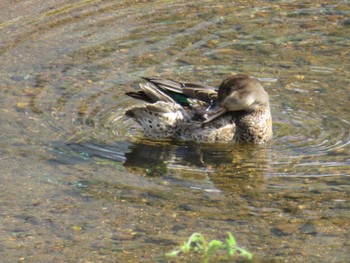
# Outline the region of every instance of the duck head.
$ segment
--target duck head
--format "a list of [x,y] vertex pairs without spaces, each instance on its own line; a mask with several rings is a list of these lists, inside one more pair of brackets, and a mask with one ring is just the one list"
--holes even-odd
[[264,106],[269,106],[269,98],[268,94],[261,85],[258,80],[243,74],[239,74],[228,78],[223,81],[219,87],[217,101],[219,105],[209,111],[207,115],[208,116],[204,123],[209,122],[217,118],[222,115],[226,112],[231,111],[241,111],[252,112]]
[[263,106],[269,106],[269,98],[268,94],[261,85],[258,80],[243,74],[239,74],[228,78],[224,80],[221,84],[219,88],[218,95],[218,104],[222,107],[226,108],[227,111],[253,111]]

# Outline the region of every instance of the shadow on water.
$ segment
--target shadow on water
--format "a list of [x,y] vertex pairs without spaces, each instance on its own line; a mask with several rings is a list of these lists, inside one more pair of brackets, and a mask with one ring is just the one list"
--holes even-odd
[[[205,178],[217,185],[216,187],[221,190],[229,189],[240,192],[244,191],[243,183],[250,186],[258,184],[270,170],[270,150],[268,145],[258,145],[204,144],[197,144],[189,142],[154,141],[142,140],[138,142],[127,142],[110,145],[94,142],[87,142],[71,143],[65,144],[66,152],[58,156],[55,162],[63,162],[67,161],[73,163],[74,161],[95,158],[101,158],[115,162],[122,163],[127,170],[132,173],[150,177],[158,177],[167,178],[171,177],[172,171],[177,171],[181,172],[183,181],[189,178]],[[233,186],[227,183],[231,179],[236,181],[236,185]],[[62,145],[58,148],[62,151]]]

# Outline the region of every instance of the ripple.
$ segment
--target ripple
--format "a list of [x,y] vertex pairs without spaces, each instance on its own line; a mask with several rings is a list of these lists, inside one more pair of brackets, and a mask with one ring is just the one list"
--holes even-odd
[[[324,23],[314,24],[313,15],[318,8],[306,5],[302,20],[296,18],[295,8],[278,16],[270,23],[262,22],[261,18],[276,13],[275,7],[248,5],[242,10],[233,3],[228,9],[217,3],[216,13],[208,14],[206,5],[184,5],[163,0],[156,6],[147,3],[131,4],[127,2],[113,3],[94,1],[83,1],[78,3],[53,7],[49,4],[37,5],[27,16],[19,4],[15,6],[23,15],[17,18],[9,18],[0,27],[7,32],[14,32],[4,38],[0,53],[4,54],[0,76],[9,89],[13,87],[14,101],[21,101],[17,108],[27,117],[21,124],[30,129],[27,136],[31,138],[34,130],[43,145],[51,145],[51,140],[57,140],[66,154],[85,151],[88,157],[104,158],[136,167],[151,158],[150,164],[156,163],[160,170],[164,165],[173,170],[207,173],[215,171],[242,170],[249,174],[249,168],[273,176],[348,175],[350,141],[348,111],[348,81],[344,80],[346,73],[346,53],[342,30],[332,32],[331,42],[323,41],[328,37],[327,30],[320,30]],[[124,118],[124,111],[137,102],[124,96],[124,91],[135,87],[141,76],[156,75],[218,86],[222,77],[239,72],[246,72],[260,79],[270,93],[273,112],[275,139],[265,146],[253,148],[234,145],[209,147],[188,143],[147,141],[143,139],[132,121]],[[240,25],[243,16],[251,15],[250,25]],[[334,63],[334,55],[344,54]],[[318,29],[313,31],[304,30],[304,26]],[[341,12],[334,19],[346,17]],[[329,98],[337,99],[337,104],[330,102]],[[286,18],[295,24],[285,23]],[[320,48],[314,43],[323,43]],[[201,16],[200,21],[194,16]]]
[[[348,175],[348,165],[350,164],[348,156],[350,142],[349,125],[347,121],[338,116],[330,115],[323,115],[316,112],[312,112],[290,110],[283,112],[283,122],[275,122],[276,135],[272,149],[275,156],[273,165],[282,166],[273,174],[278,175],[282,168],[286,170],[283,174],[298,175],[320,176],[325,175]],[[288,170],[285,166],[290,166]]]
[[293,144],[293,149],[299,153],[302,153],[308,155],[322,155],[334,150],[345,148],[349,143],[349,134],[347,125],[343,120],[336,117],[320,116],[315,113],[300,111],[293,111],[284,114],[289,122],[287,123],[279,123],[280,129],[288,130],[289,134],[277,139],[277,140],[283,141],[284,146],[288,147]]

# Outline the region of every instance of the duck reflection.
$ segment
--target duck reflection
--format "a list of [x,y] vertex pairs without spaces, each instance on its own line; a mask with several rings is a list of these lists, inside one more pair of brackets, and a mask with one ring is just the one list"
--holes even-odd
[[159,177],[171,175],[171,170],[177,170],[177,177],[180,175],[185,180],[192,178],[198,178],[198,174],[202,174],[206,178],[220,190],[225,192],[244,193],[249,193],[250,189],[254,190],[263,184],[264,176],[269,170],[269,164],[270,162],[268,145],[259,145],[241,144],[243,145],[218,144],[174,143],[174,141],[163,141],[141,140],[136,142],[126,142],[113,145],[106,145],[94,142],[89,142],[69,143],[70,148],[87,154],[91,157],[95,157],[122,162],[127,171],[145,176]]
[[236,195],[254,195],[260,192],[258,189],[265,187],[264,180],[270,169],[270,164],[269,149],[267,145],[253,146],[255,145],[240,145],[240,147],[236,147],[229,153],[230,162],[222,163],[223,162],[217,164],[215,171],[210,178],[211,181],[217,188],[226,193],[233,193]]
[[129,171],[143,175],[150,176],[161,176],[166,174],[168,170],[168,166],[167,163],[168,159],[171,159],[173,147],[169,145],[162,143],[155,144],[145,143],[133,143],[129,149],[130,151],[125,153],[125,160],[124,165]]
[[[124,165],[128,170],[151,176],[162,176],[167,174],[169,169],[175,168],[200,172],[206,171],[211,181],[220,186],[219,189],[232,187],[236,190],[242,190],[242,184],[244,181],[248,185],[253,186],[262,182],[264,175],[269,169],[269,157],[267,145],[247,145],[209,144],[177,144],[166,142],[157,143],[141,141],[142,142],[131,144],[129,152],[125,154],[125,160]],[[237,186],[228,183],[233,181],[237,182]],[[184,173],[186,177],[188,172]]]

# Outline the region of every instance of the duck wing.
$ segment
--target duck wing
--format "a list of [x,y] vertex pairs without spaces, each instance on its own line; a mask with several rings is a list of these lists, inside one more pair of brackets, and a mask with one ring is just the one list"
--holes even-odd
[[188,106],[192,100],[188,99],[193,99],[201,101],[206,103],[211,104],[217,99],[217,92],[214,87],[203,85],[189,83],[185,83],[179,82],[169,79],[157,78],[154,77],[150,78],[142,78],[161,89],[176,101],[182,105]]
[[148,83],[144,84],[139,85],[141,89],[140,91],[134,92],[126,92],[125,94],[133,98],[137,99],[151,103],[156,103],[154,102],[161,101],[175,103],[175,100],[170,97],[164,90],[158,88],[157,86]]
[[[136,92],[127,92],[126,95],[149,103],[153,103],[161,101],[180,105],[184,108],[192,112],[196,119],[200,119],[205,121],[205,123],[209,122],[214,118],[210,117],[216,115],[217,101],[218,94],[216,88],[204,85],[178,82],[173,80],[154,77],[151,78],[143,77],[149,83],[141,84],[140,85],[141,90]],[[213,107],[216,110],[212,110]]]

